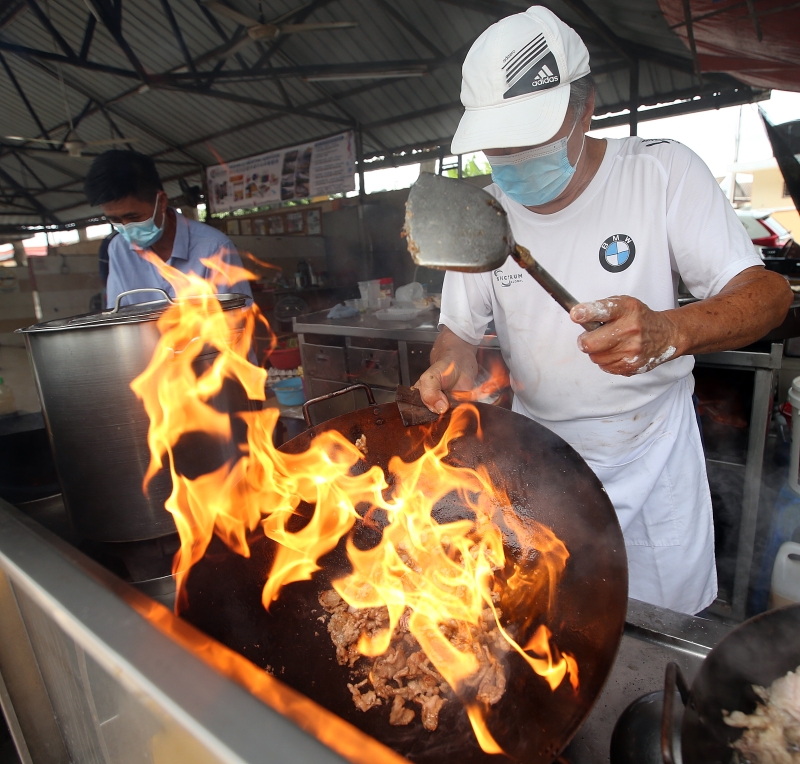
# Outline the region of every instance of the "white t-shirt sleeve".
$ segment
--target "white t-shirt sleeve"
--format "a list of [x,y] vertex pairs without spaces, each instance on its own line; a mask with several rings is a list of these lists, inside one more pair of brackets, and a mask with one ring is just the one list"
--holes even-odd
[[763,265],[736,213],[708,168],[696,154],[682,144],[672,143],[661,152],[661,160],[667,173],[667,226],[670,254],[686,286],[695,297],[704,299],[718,294],[732,278],[749,267]]
[[439,327],[446,326],[461,339],[473,345],[479,345],[492,318],[492,299],[483,275],[448,271],[444,279]]

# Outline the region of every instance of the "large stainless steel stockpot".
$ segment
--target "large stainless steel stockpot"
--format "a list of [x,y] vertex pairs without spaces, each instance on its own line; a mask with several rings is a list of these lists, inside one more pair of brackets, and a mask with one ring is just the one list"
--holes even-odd
[[[157,538],[177,531],[171,516],[163,506],[171,491],[171,478],[166,468],[154,477],[145,496],[142,485],[150,459],[147,437],[149,420],[141,401],[133,393],[129,384],[147,367],[160,336],[156,322],[173,301],[161,289],[130,290],[120,295],[113,310],[46,322],[19,330],[24,335],[30,358],[67,510],[75,530],[86,539],[107,542],[123,542]],[[122,296],[143,291],[161,293],[161,300],[120,307]],[[236,294],[216,295],[225,310],[243,310],[247,298]],[[202,365],[213,361],[214,352],[197,359]]]

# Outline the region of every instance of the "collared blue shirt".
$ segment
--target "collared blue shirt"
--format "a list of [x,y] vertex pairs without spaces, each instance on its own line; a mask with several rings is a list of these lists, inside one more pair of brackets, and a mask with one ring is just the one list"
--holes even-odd
[[[172,252],[166,263],[184,273],[193,272],[208,280],[210,271],[200,260],[220,253],[228,264],[241,267],[242,261],[235,247],[227,236],[212,227],[185,217],[175,211],[176,229]],[[109,262],[109,275],[107,285],[107,307],[113,308],[118,295],[125,291],[143,288],[159,288],[174,298],[174,289],[160,274],[155,266],[140,256],[122,236],[118,235],[111,240],[108,250]],[[242,293],[252,300],[252,294],[248,280],[232,284],[221,284],[216,287],[218,293]],[[120,304],[127,305],[160,299],[158,294],[154,292],[130,295],[123,298]]]

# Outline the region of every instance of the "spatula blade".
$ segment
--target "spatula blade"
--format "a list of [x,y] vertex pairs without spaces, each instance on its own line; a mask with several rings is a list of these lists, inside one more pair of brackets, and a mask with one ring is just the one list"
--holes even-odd
[[494,198],[478,187],[467,182],[423,172],[411,188],[406,206],[405,233],[410,254],[417,265],[438,269],[481,272],[500,268],[511,252],[512,240],[506,212]]
[[429,410],[423,403],[418,389],[402,386],[398,386],[396,393],[396,400],[402,421],[406,427],[429,423],[437,420],[439,415]]

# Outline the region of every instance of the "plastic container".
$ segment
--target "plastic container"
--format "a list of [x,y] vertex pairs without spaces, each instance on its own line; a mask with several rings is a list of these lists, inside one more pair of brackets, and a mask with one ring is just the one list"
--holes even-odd
[[377,299],[377,310],[383,310],[387,309],[391,307],[392,301],[391,297],[384,296]]
[[779,607],[800,602],[800,543],[790,541],[781,545],[776,557],[773,569],[770,597],[770,608]]
[[0,377],[0,416],[15,413],[17,409],[12,389],[5,383],[2,377]]
[[368,300],[368,289],[369,281],[359,281],[358,284],[361,299]]
[[303,388],[303,379],[299,376],[280,380],[273,385],[273,389],[280,404],[286,406],[294,406],[301,405],[307,400]]
[[296,348],[275,349],[269,356],[270,363],[274,368],[283,370],[290,369],[296,369],[301,363],[301,357],[299,348],[295,347]]
[[371,309],[378,309],[378,300],[382,295],[380,289],[380,284],[379,280],[373,280],[368,283],[367,297],[368,303],[368,307]]
[[376,312],[375,317],[380,320],[391,321],[406,321],[414,319],[418,316],[420,311],[414,308],[406,308],[390,307],[392,308],[383,309]]

